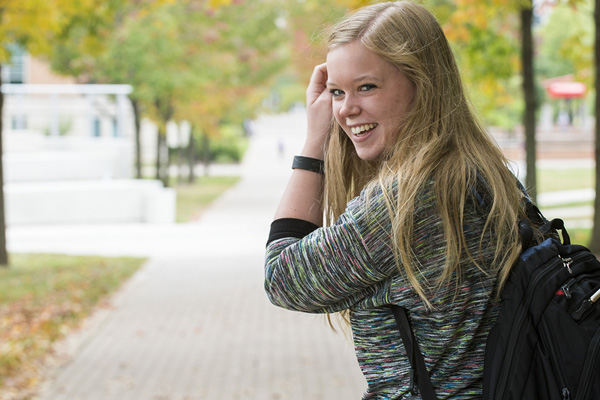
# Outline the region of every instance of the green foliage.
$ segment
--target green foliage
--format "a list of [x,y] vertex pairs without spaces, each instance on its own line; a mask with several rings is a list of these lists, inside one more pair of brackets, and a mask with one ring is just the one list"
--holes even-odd
[[[197,134],[194,142],[195,146],[195,154],[197,154],[198,162],[204,162],[203,156],[208,155],[208,162],[227,163],[239,163],[242,159],[249,145],[249,132],[245,132],[243,126],[239,124],[224,124],[219,127],[219,134],[207,139],[207,138]],[[187,149],[181,152],[179,148],[169,148],[171,161],[175,164],[186,163],[188,160],[181,160],[180,156],[187,157]]]
[[470,37],[468,41],[458,45],[462,56],[461,58],[468,66],[469,77],[477,81],[486,79],[492,77],[499,80],[511,78],[515,72],[513,59],[518,52],[518,47],[515,38],[510,35],[498,35],[499,25],[489,25],[483,28],[473,25],[470,29]]
[[[285,111],[298,102],[304,102],[304,91],[313,67],[325,59],[323,30],[346,12],[367,2],[360,0],[213,0],[209,2],[178,0],[140,2],[85,0],[79,6],[76,0],[50,0],[64,4],[62,16],[40,3],[38,8],[52,17],[43,22],[35,9],[29,19],[55,33],[51,42],[53,64],[59,71],[72,73],[89,82],[133,84],[134,90],[131,96],[139,101],[144,115],[163,126],[168,119],[187,120],[214,139],[220,134],[222,123],[242,123],[243,119],[256,117],[267,95],[276,99],[277,110]],[[521,123],[522,103],[519,54],[520,44],[519,9],[532,3],[525,0],[460,0],[422,1],[440,19],[456,54],[470,96],[487,124],[510,129]],[[561,3],[548,21],[537,29],[539,49],[535,65],[541,78],[573,73],[589,84],[591,80],[592,9],[591,0],[569,0],[567,5]],[[91,36],[99,38],[105,51],[100,52],[85,39]],[[32,35],[28,42],[41,40],[36,30],[27,30]],[[86,14],[94,3],[98,10],[98,16]],[[14,8],[18,0],[5,0]],[[11,28],[20,31],[27,28],[21,26]]]
[[454,9],[449,6],[445,7],[446,12],[451,11],[443,27],[450,41],[470,96],[477,110],[481,112],[485,124],[512,129],[519,123],[522,106],[522,98],[519,75],[519,52],[520,46],[518,16],[515,4],[500,4],[496,2],[483,2],[472,0],[466,0],[456,5]]
[[[220,126],[220,134],[208,140],[208,149],[209,161],[213,162],[228,163],[237,163],[241,161],[248,146],[248,137],[242,126],[238,124],[228,124]],[[195,140],[197,154],[206,154],[206,141],[200,140]]]
[[279,107],[278,111],[288,111],[299,104],[303,105],[305,97],[306,90],[306,86],[297,82],[282,85],[279,89],[278,94],[279,92]]
[[286,64],[288,55],[284,45],[290,34],[276,25],[282,10],[278,0],[246,1],[218,1],[210,6],[202,2],[172,0],[152,8],[146,12],[138,12],[139,6],[132,4],[123,10],[113,32],[106,40],[107,51],[100,56],[91,58],[79,51],[76,45],[78,37],[74,32],[71,40],[58,47],[53,58],[53,65],[62,72],[87,76],[91,81],[103,83],[125,83],[133,85],[132,97],[139,101],[144,114],[161,126],[172,119],[189,121],[199,129],[213,136],[218,135],[218,126],[224,121],[239,122],[255,116],[272,80]]
[[306,83],[302,82],[299,82],[297,78],[288,74],[278,76],[278,78],[274,85],[269,97],[266,102],[267,103],[265,107],[271,112],[287,112],[295,106],[299,104],[304,105],[306,93]]
[[288,64],[282,73],[283,79],[278,79],[271,95],[280,100],[276,105],[281,110],[286,110],[288,106],[298,102],[305,102],[305,91],[314,66],[325,61],[326,51],[324,44],[326,29],[345,14],[349,8],[355,8],[362,0],[280,0],[278,6],[280,10],[278,19],[280,28],[289,40],[283,49],[288,60]]
[[79,39],[75,44],[79,51],[90,55],[99,54],[103,48],[105,36],[109,34],[118,11],[128,3],[126,0],[3,0],[0,10],[0,63],[5,62],[9,59],[10,50],[9,46],[15,43],[24,47],[30,54],[39,55],[48,55],[52,53],[56,44],[61,42],[68,41],[74,35]]
[[218,162],[240,162],[248,146],[248,140],[243,129],[238,125],[226,125],[221,128],[221,134],[210,142],[210,152],[212,160]]
[[593,18],[590,1],[581,1],[577,8],[564,4],[559,4],[549,17],[547,21],[538,27],[536,31],[540,38],[539,49],[536,61],[536,69],[541,79],[551,78],[569,74],[573,74],[576,80],[586,83],[588,87],[592,87],[593,49],[594,33]]

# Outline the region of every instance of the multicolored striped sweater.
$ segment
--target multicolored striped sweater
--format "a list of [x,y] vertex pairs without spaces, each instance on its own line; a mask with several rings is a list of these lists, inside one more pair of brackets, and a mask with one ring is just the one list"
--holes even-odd
[[[466,257],[461,264],[461,273],[456,275],[441,289],[428,291],[427,295],[434,307],[433,311],[427,308],[399,268],[391,250],[391,222],[380,188],[367,196],[364,192],[348,204],[345,212],[333,226],[321,228],[305,221],[290,219],[274,220],[266,252],[265,288],[271,303],[284,308],[311,313],[332,313],[349,309],[357,359],[368,384],[363,399],[421,399],[409,393],[409,365],[392,312],[386,305],[395,304],[408,309],[413,329],[439,399],[481,399],[483,364],[486,338],[499,310],[492,300],[496,278],[494,273],[485,274]],[[434,282],[439,275],[445,260],[444,237],[433,188],[430,184],[421,191],[414,214],[414,236],[413,251],[419,263],[419,282]],[[490,267],[494,250],[491,238],[487,237],[482,247],[480,241],[487,212],[474,197],[466,206],[464,229],[469,250],[475,259],[484,260],[483,267]]]

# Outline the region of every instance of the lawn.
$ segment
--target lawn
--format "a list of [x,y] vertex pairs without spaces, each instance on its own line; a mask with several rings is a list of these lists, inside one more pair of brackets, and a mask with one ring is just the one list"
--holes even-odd
[[224,176],[217,176],[215,177],[210,176],[206,177],[199,177],[194,184],[182,184],[175,187],[177,195],[177,206],[176,222],[190,222],[199,219],[202,214],[213,201],[239,181],[240,177]]
[[[10,254],[10,267],[0,269],[0,398],[21,399],[30,398],[39,382],[43,361],[52,351],[53,344],[78,326],[83,320],[143,264],[144,258],[117,258],[30,254]],[[192,185],[181,185],[177,187],[177,222],[186,222],[196,220],[212,202],[238,181],[238,177],[201,177]]]
[[10,267],[0,269],[0,394],[18,393],[20,398],[28,398],[27,393],[34,389],[39,379],[39,366],[51,350],[53,343],[78,326],[85,317],[108,295],[113,292],[143,264],[144,258],[116,258],[29,254],[10,254]]
[[[537,182],[538,180],[539,193],[578,189],[593,188],[595,184],[594,167],[588,168],[550,168],[538,169]],[[572,242],[587,245],[591,238],[591,228],[572,228],[568,230]],[[593,205],[593,201],[587,200],[581,201],[575,198],[567,204],[562,204],[555,207],[570,207],[589,206]],[[547,209],[552,207],[544,207]]]
[[558,169],[551,168],[546,168],[542,169],[538,169],[537,184],[539,188],[539,193],[547,192],[568,190],[594,187],[594,172],[593,168]]

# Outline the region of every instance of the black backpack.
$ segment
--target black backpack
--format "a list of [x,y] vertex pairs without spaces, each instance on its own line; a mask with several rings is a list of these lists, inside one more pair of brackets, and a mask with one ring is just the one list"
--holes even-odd
[[[500,314],[487,339],[484,368],[483,400],[511,400],[515,399],[540,400],[566,399],[573,400],[600,400],[600,261],[584,246],[570,244],[570,239],[562,220],[556,219],[545,223],[540,229],[544,234],[561,230],[562,243],[555,238],[548,238],[541,244],[530,246],[533,233],[529,220],[520,221],[519,228],[525,250],[512,270],[501,295],[502,300]],[[424,400],[437,399],[421,354],[415,341],[405,309],[391,305],[411,364],[411,394],[420,393]],[[533,207],[540,217],[539,210]]]

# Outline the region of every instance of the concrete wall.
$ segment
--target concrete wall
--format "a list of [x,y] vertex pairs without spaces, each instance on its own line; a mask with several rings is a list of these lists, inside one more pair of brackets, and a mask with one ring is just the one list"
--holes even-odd
[[[3,143],[4,148],[3,161],[5,185],[6,217],[8,225],[58,224],[137,223],[175,223],[176,194],[173,189],[165,188],[157,181],[131,179],[134,175],[135,148],[131,105],[123,93],[113,97],[95,93],[110,89],[101,85],[60,87],[61,93],[43,92],[52,88],[42,85],[29,87],[14,85],[1,88],[12,93],[5,96]],[[155,154],[156,136],[145,122],[144,127],[154,140],[143,140],[145,157]]]
[[9,183],[5,185],[6,216],[8,225],[65,224],[128,223],[171,223],[175,221],[175,205],[176,195],[174,189],[164,188],[159,181],[143,180],[96,180],[94,181],[76,181],[21,183]]
[[48,136],[33,131],[10,131],[5,134],[4,141],[5,153],[3,159],[5,186],[6,216],[8,225],[129,223],[175,223],[176,194],[173,189],[163,187],[161,182],[152,180],[133,180],[134,146],[131,138],[116,137]]
[[133,178],[134,150],[132,141],[128,138],[105,138],[83,137],[53,137],[27,132],[10,132],[5,137],[4,174],[5,182],[36,182],[105,179],[126,179]]

